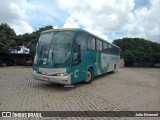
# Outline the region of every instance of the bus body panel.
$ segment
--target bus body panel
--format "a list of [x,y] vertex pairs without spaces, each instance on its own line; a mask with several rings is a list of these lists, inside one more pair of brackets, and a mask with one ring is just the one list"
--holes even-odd
[[[71,78],[72,72],[71,74],[71,69],[70,67],[62,68],[55,68],[52,66],[46,66],[48,67],[44,66],[35,66],[34,64],[33,68],[34,70],[33,75],[35,79],[39,80],[48,81],[61,84],[73,84]],[[63,76],[58,76],[55,74],[62,74],[64,73],[68,73],[67,75]]]
[[41,80],[55,83],[61,84],[68,85],[72,84],[71,79],[71,78],[70,74],[66,76],[51,76],[40,74],[34,72],[33,74],[35,79],[37,80]]

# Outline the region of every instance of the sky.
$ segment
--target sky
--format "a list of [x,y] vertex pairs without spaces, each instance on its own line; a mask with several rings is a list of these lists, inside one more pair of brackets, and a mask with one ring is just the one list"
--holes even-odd
[[86,30],[101,37],[110,42],[116,39],[120,39],[124,37],[131,37],[131,38],[135,37],[142,38],[155,42],[160,42],[160,0],[0,0],[0,23],[6,23],[12,27],[15,31],[17,35],[27,33],[31,33],[36,30],[47,25],[51,25],[55,28],[81,28]]

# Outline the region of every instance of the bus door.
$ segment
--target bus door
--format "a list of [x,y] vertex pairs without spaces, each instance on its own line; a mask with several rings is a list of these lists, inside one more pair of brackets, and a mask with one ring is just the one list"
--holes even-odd
[[85,80],[86,72],[86,63],[84,59],[86,47],[86,33],[82,32],[78,32],[76,38],[74,42],[74,46],[72,60],[71,77],[72,83],[76,83],[80,81]]

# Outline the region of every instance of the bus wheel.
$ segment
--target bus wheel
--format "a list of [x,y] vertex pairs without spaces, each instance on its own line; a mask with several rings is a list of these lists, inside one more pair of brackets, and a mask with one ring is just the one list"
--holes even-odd
[[93,77],[93,71],[90,69],[89,68],[86,74],[86,78],[84,82],[86,84],[88,84],[92,81]]
[[116,63],[114,66],[114,72],[116,69]]

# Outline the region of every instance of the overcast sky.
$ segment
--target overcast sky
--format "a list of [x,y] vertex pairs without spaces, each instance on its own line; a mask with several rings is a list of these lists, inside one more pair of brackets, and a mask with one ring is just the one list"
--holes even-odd
[[30,33],[39,28],[47,25],[51,25],[55,28],[81,28],[89,31],[111,42],[115,39],[126,37],[138,37],[157,42],[160,42],[160,0],[0,0],[0,23],[6,23],[10,25],[15,30],[16,34]]

